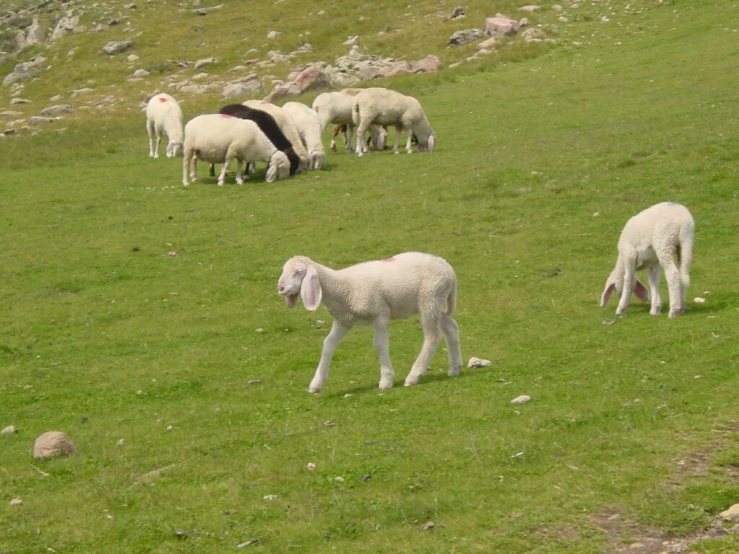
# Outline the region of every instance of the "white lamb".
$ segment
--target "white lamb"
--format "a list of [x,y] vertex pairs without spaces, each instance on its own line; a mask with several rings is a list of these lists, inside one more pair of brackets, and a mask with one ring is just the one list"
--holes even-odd
[[456,303],[457,282],[454,270],[444,259],[433,255],[416,252],[406,252],[387,259],[362,263],[339,270],[331,269],[303,256],[296,256],[286,262],[278,282],[278,293],[285,297],[289,308],[295,308],[299,293],[306,309],[313,311],[323,304],[333,319],[332,327],[324,342],[319,364],[309,387],[309,392],[320,392],[327,378],[330,362],[337,346],[354,324],[372,324],[374,328],[374,345],[380,360],[381,379],[379,383],[381,390],[393,387],[394,373],[389,354],[389,324],[391,319],[404,319],[419,312],[424,332],[424,344],[405,381],[406,386],[415,385],[426,370],[443,334],[448,348],[449,376],[459,375],[462,360],[457,323],[452,317]]
[[308,152],[309,158],[309,168],[315,170],[321,169],[325,162],[326,153],[321,136],[322,129],[317,112],[306,105],[298,102],[287,102],[282,107],[292,120],[296,126],[300,136]]
[[176,157],[180,152],[183,142],[183,134],[182,111],[176,100],[168,94],[161,93],[154,96],[148,101],[146,109],[146,126],[149,139],[149,156],[158,159],[158,151],[162,132],[168,136],[168,144],[166,152],[166,157]]
[[301,140],[297,127],[290,117],[282,108],[271,103],[260,100],[246,100],[243,105],[269,113],[275,120],[285,136],[292,144],[295,152],[301,160],[301,166],[306,169],[309,165],[309,156],[307,151]]
[[[313,109],[318,113],[322,131],[330,124],[346,126],[346,132],[344,141],[346,151],[351,153],[351,138],[354,127],[352,116],[352,107],[355,94],[364,89],[345,89],[340,92],[330,92],[319,94],[312,104]],[[387,134],[384,128],[378,125],[371,125],[368,129],[376,148],[380,150],[384,149]],[[331,137],[330,149],[336,153],[336,139],[337,131]]]
[[185,127],[183,170],[183,185],[188,186],[188,168],[192,182],[196,180],[196,166],[198,160],[224,164],[218,179],[218,185],[223,186],[229,162],[233,159],[237,158],[236,179],[237,184],[243,184],[241,164],[259,161],[267,161],[269,165],[265,179],[269,182],[289,177],[290,164],[286,154],[275,147],[254,121],[242,119],[223,114],[204,114],[191,119]]
[[401,131],[407,132],[406,153],[412,153],[412,136],[416,137],[418,151],[433,151],[436,139],[429,122],[418,100],[414,98],[386,88],[369,88],[363,90],[355,96],[352,109],[352,117],[357,129],[357,141],[356,152],[359,157],[367,150],[364,135],[370,124],[387,126],[394,125],[396,130],[395,141],[393,149],[394,153],[398,154]]
[[[668,286],[670,307],[669,318],[677,317],[685,308],[687,292],[690,281],[689,271],[692,259],[695,225],[692,215],[686,207],[677,203],[663,202],[645,209],[627,222],[618,240],[618,256],[615,268],[608,278],[600,302],[601,308],[606,306],[613,291],[618,293],[620,300],[616,311],[617,315],[623,315],[629,304],[632,290],[641,301],[646,301],[650,298],[645,286],[636,276],[636,270],[645,266],[649,268],[649,281],[651,296],[651,307],[650,314],[657,315],[661,312],[661,302],[659,291],[660,269],[664,269]],[[676,255],[679,261],[679,268],[674,261]]]

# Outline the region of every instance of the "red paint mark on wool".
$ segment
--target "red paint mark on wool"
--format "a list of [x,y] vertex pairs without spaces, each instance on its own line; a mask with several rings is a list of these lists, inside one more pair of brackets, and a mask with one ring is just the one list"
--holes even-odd
[[167,102],[169,100],[165,97],[159,97],[158,100],[161,103]]
[[218,114],[222,117],[220,118],[227,118],[229,119],[233,117],[227,114]]
[[382,262],[389,263],[394,261],[396,259],[393,257],[389,257],[391,258],[383,259]]

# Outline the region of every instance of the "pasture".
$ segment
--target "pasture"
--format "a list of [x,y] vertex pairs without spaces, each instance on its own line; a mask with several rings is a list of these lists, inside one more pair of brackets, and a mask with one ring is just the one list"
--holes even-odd
[[[262,166],[249,183],[219,187],[201,163],[198,183],[181,186],[181,159],[149,159],[143,115],[136,110],[87,117],[70,126],[0,140],[0,276],[0,428],[14,424],[19,432],[0,436],[0,553],[48,552],[205,553],[244,552],[509,553],[564,554],[690,552],[725,554],[739,551],[739,534],[716,515],[739,501],[739,385],[738,194],[739,149],[736,104],[737,30],[729,25],[736,5],[712,0],[699,8],[677,1],[648,4],[628,31],[584,17],[560,45],[544,52],[385,83],[419,98],[438,137],[436,152],[409,155],[328,153],[326,169],[267,184]],[[370,328],[355,328],[338,347],[323,393],[306,393],[331,321],[326,311],[288,310],[276,289],[283,262],[299,253],[335,269],[409,250],[433,252],[451,262],[460,283],[457,313],[463,358],[480,357],[493,363],[448,379],[443,346],[416,388],[401,385],[423,341],[418,318],[391,324],[390,351],[397,375],[393,390],[378,391],[379,367]],[[663,315],[649,316],[649,304],[634,300],[625,317],[615,317],[615,300],[603,311],[597,301],[615,261],[618,236],[628,217],[664,199],[684,203],[697,221],[688,313],[670,321],[663,278]],[[65,431],[79,448],[74,456],[43,461],[30,457],[35,437],[48,430]],[[195,101],[182,104],[186,119],[197,115]],[[510,401],[523,393],[533,400],[520,406]]]

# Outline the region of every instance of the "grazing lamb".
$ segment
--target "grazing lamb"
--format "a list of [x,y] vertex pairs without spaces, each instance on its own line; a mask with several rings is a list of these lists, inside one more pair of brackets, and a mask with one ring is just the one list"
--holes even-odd
[[[618,241],[618,256],[615,268],[608,278],[600,302],[601,308],[606,306],[613,291],[619,295],[620,300],[616,311],[617,315],[623,315],[629,304],[632,291],[643,301],[649,300],[649,295],[644,285],[636,276],[636,271],[646,265],[649,269],[649,281],[651,296],[651,307],[650,314],[657,315],[661,312],[661,302],[659,291],[660,269],[664,269],[668,286],[670,307],[669,318],[677,317],[685,308],[687,292],[690,281],[689,271],[692,259],[695,225],[692,215],[685,206],[670,202],[662,202],[646,209],[627,221]],[[674,256],[678,257],[679,267],[675,264]]]
[[367,150],[367,146],[364,142],[364,133],[372,123],[387,126],[393,125],[396,129],[395,143],[393,149],[394,153],[398,155],[400,135],[403,130],[407,132],[406,153],[412,153],[412,139],[414,135],[417,139],[417,150],[422,151],[433,151],[435,144],[435,136],[427,118],[419,102],[414,98],[389,89],[381,88],[369,88],[363,90],[354,97],[352,112],[353,121],[357,128],[357,141],[356,152],[359,157]]
[[183,140],[182,110],[176,100],[168,94],[162,93],[150,97],[146,109],[146,127],[149,140],[149,157],[158,158],[158,152],[162,132],[168,136],[168,144],[166,152],[166,157],[175,157],[179,155]]
[[315,311],[322,303],[334,320],[330,331],[324,342],[319,364],[309,387],[309,392],[320,392],[327,378],[330,362],[337,346],[354,324],[372,324],[374,328],[374,345],[380,360],[381,379],[378,387],[385,389],[393,387],[394,373],[389,354],[389,324],[391,319],[404,319],[419,312],[424,332],[424,344],[405,381],[406,386],[415,385],[426,370],[443,334],[448,348],[449,376],[458,376],[462,362],[457,322],[452,317],[456,303],[457,282],[454,270],[444,259],[433,255],[416,252],[406,252],[384,260],[365,262],[339,270],[330,269],[303,256],[296,256],[286,262],[278,282],[278,293],[285,297],[289,308],[295,308],[299,293],[307,310]]
[[308,152],[309,158],[309,169],[317,170],[322,168],[325,162],[326,153],[322,142],[321,135],[322,129],[317,112],[306,105],[298,102],[287,102],[282,106],[283,110],[287,113],[295,124],[302,140]]
[[[266,112],[240,104],[230,104],[220,108],[219,113],[226,114],[243,119],[248,119],[254,121],[275,146],[286,154],[290,162],[290,174],[293,175],[298,171],[300,164],[300,159],[295,151],[291,142],[287,139],[275,120],[273,116]],[[211,176],[214,176],[214,171],[211,171]]]
[[295,124],[287,113],[280,107],[265,101],[259,100],[246,100],[243,105],[269,113],[273,117],[284,134],[292,145],[295,151],[300,159],[302,168],[307,168],[309,164],[309,156],[301,140]]
[[[319,115],[322,131],[330,124],[345,126],[344,141],[346,151],[351,153],[351,137],[354,127],[352,116],[353,95],[364,89],[345,89],[340,92],[331,92],[319,94],[313,102],[312,107]],[[371,125],[368,129],[375,147],[380,150],[384,149],[387,132],[381,126]],[[332,135],[330,146],[331,151],[336,152],[336,140],[339,130],[335,128]]]
[[183,170],[183,185],[188,186],[188,168],[192,182],[196,180],[196,165],[198,160],[224,164],[218,180],[218,185],[223,186],[228,165],[233,158],[237,158],[236,179],[237,184],[243,184],[241,169],[242,162],[267,161],[269,165],[265,178],[267,182],[288,178],[290,171],[290,163],[285,153],[276,148],[254,121],[241,119],[224,114],[204,114],[191,119],[185,127]]

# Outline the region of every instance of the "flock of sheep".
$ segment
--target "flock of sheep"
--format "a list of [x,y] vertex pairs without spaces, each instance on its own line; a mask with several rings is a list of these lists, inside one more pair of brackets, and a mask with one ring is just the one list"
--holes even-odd
[[[196,116],[183,127],[181,110],[172,96],[160,94],[151,98],[146,108],[150,155],[157,158],[161,133],[168,135],[167,157],[176,156],[184,146],[183,186],[196,178],[196,160],[224,164],[217,182],[222,186],[231,160],[237,158],[236,182],[243,183],[241,165],[267,161],[266,181],[280,180],[302,169],[320,169],[326,160],[321,135],[328,125],[346,126],[345,147],[350,151],[352,129],[357,137],[354,150],[359,157],[368,151],[367,131],[377,149],[384,150],[389,125],[397,128],[393,152],[398,153],[401,132],[407,132],[406,151],[411,154],[414,138],[419,150],[433,151],[436,137],[418,100],[389,89],[370,88],[320,94],[311,107],[292,101],[281,107],[255,100],[224,106],[220,113]],[[289,308],[296,307],[299,295],[306,309],[313,311],[323,304],[334,320],[325,340],[316,372],[309,386],[309,392],[320,392],[327,378],[330,363],[337,345],[354,325],[374,325],[374,345],[380,361],[380,389],[392,388],[395,376],[389,355],[389,326],[391,319],[403,319],[419,313],[424,333],[423,346],[404,382],[406,386],[416,385],[428,367],[443,335],[448,349],[449,376],[459,375],[462,361],[458,327],[453,317],[456,304],[457,278],[451,264],[436,255],[408,251],[383,260],[368,261],[335,271],[302,255],[290,258],[284,265],[278,284],[278,294],[284,297]],[[669,318],[674,318],[685,310],[696,223],[686,206],[666,201],[648,208],[628,220],[619,238],[617,263],[606,281],[600,303],[604,308],[615,291],[619,299],[616,315],[624,315],[633,293],[644,302],[651,298],[650,314],[658,315],[662,308],[658,282],[664,269],[669,291]],[[649,291],[636,276],[637,269],[648,268]],[[332,150],[340,126],[332,133]]]

